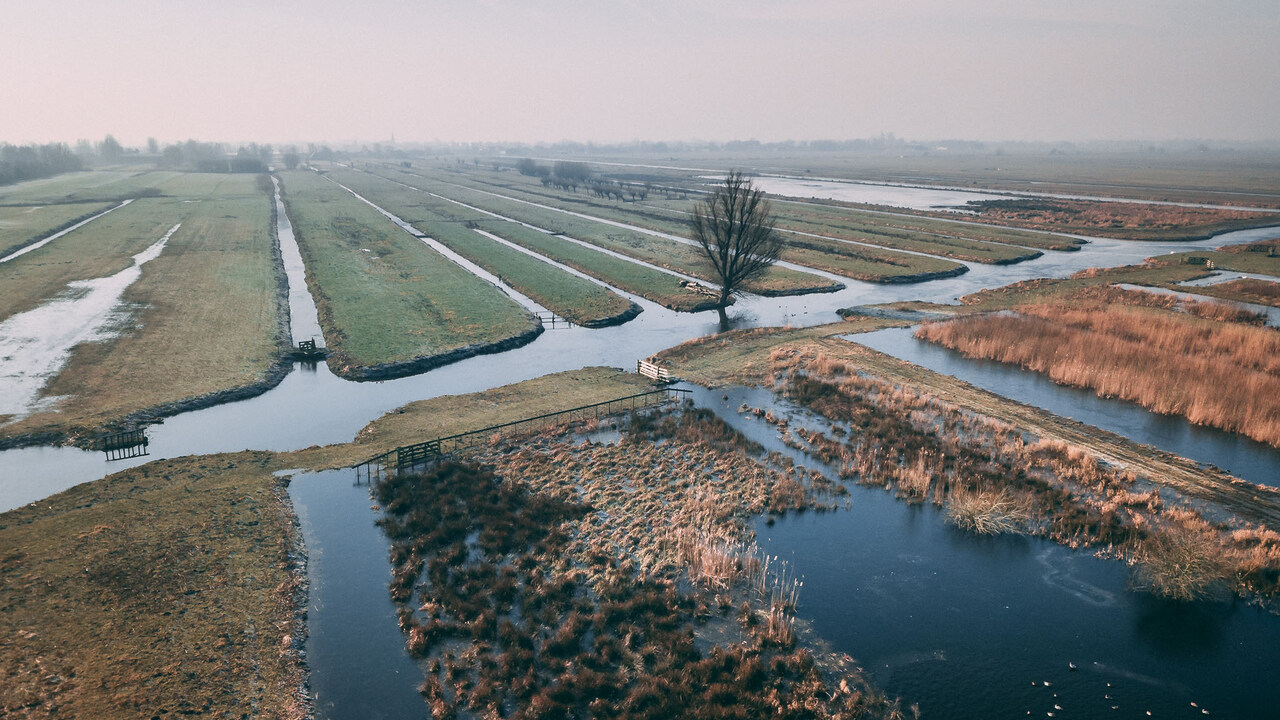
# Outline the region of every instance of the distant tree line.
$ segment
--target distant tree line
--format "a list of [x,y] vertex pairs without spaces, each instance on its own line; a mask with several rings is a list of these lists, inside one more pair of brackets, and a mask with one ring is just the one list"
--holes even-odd
[[[585,187],[596,197],[636,202],[646,200],[653,186],[649,183],[622,182],[601,177],[592,172],[589,165],[585,162],[567,161],[555,161],[551,167],[541,165],[531,158],[524,158],[516,162],[515,167],[523,175],[539,178],[542,185],[575,192],[581,187]],[[500,168],[495,164],[495,170]]]
[[19,146],[5,143],[0,145],[0,185],[53,176],[60,173],[84,169],[84,159],[78,155],[65,143],[34,144]]
[[213,173],[258,173],[265,172],[274,152],[272,146],[268,144],[261,145],[254,143],[244,146],[240,146],[234,155],[230,154],[224,144],[220,143],[187,140],[186,142],[167,145],[160,152],[159,164],[163,167]]

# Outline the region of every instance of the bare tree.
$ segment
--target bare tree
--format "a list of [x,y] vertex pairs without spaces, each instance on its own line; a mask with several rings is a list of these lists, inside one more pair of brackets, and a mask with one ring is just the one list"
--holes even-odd
[[691,221],[692,235],[706,254],[721,286],[717,306],[722,331],[729,328],[726,310],[733,297],[743,294],[747,283],[762,276],[777,260],[782,248],[781,236],[775,231],[770,204],[743,174],[733,170],[708,199],[695,205]]

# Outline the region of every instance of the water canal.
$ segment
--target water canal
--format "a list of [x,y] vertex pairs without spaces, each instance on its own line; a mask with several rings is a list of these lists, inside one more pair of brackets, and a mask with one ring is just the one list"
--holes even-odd
[[[906,506],[879,490],[855,488],[850,510],[790,517],[756,528],[767,551],[788,558],[807,579],[800,610],[816,635],[861,661],[884,687],[935,717],[1000,717],[1062,711],[1061,717],[1136,716],[1148,710],[1167,717],[1198,717],[1193,701],[1221,716],[1257,717],[1280,705],[1280,691],[1263,670],[1280,662],[1280,622],[1252,608],[1228,603],[1171,606],[1127,591],[1125,567],[1029,538],[978,539],[947,527],[932,508]],[[73,448],[28,448],[1,452],[0,511],[31,502],[68,487],[159,457],[246,449],[286,450],[349,440],[370,420],[411,400],[478,391],[554,372],[594,365],[629,367],[638,358],[716,330],[715,313],[679,314],[637,298],[645,312],[623,326],[591,330],[575,328],[545,332],[533,343],[507,353],[474,357],[415,377],[359,384],[336,377],[322,364],[309,368],[300,364],[275,388],[255,398],[178,415],[149,430],[152,456],[119,462]],[[308,654],[320,718],[396,717],[422,713],[416,670],[406,657],[387,594],[387,547],[374,523],[366,489],[353,486],[353,473],[337,472],[295,476],[290,489],[311,555]],[[1130,264],[1150,255],[1280,236],[1276,229],[1237,232],[1199,243],[1140,244],[1097,239],[1075,253],[1048,252],[1040,258],[1008,267],[972,265],[966,275],[917,285],[883,286],[851,281],[838,293],[787,298],[750,298],[732,310],[737,326],[817,324],[834,321],[836,308],[911,299],[953,303],[960,295],[1033,277],[1062,277],[1085,267]],[[299,280],[303,268],[282,206],[280,240],[291,287],[290,301],[294,340],[316,336],[314,306]],[[732,411],[746,398],[759,405],[777,402],[760,390],[733,389],[728,395],[699,391],[698,400],[772,448],[779,444],[772,428]],[[1230,469],[1240,449],[1217,437],[1221,458],[1209,461]],[[1258,472],[1277,467],[1275,456],[1256,460]],[[1249,460],[1234,471],[1253,474]],[[1149,415],[1135,424],[1161,424]]]

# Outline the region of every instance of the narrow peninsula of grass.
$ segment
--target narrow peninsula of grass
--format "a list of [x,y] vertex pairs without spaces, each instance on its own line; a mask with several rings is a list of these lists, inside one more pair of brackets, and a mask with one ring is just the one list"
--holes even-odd
[[476,232],[478,220],[487,216],[437,199],[426,193],[409,189],[385,179],[362,173],[341,173],[341,182],[376,204],[394,213],[428,236],[491,273],[512,287],[558,315],[585,327],[599,327],[623,322],[638,313],[639,308],[623,297],[598,284],[575,275]]
[[[700,249],[690,244],[652,235],[639,230],[617,227],[601,220],[570,214],[581,211],[541,206],[532,203],[546,202],[546,198],[523,198],[513,191],[508,196],[470,183],[460,187],[458,183],[469,183],[469,177],[427,178],[417,174],[397,173],[396,179],[539,228],[574,238],[620,254],[697,278],[705,282],[715,282],[707,261]],[[811,274],[780,267],[773,267],[748,290],[761,295],[793,295],[838,290],[838,284]]]
[[540,329],[531,315],[497,288],[450,261],[335,184],[312,172],[298,171],[283,174],[286,202],[303,257],[334,371],[351,378],[364,379],[410,374],[479,352],[492,351],[529,342]]

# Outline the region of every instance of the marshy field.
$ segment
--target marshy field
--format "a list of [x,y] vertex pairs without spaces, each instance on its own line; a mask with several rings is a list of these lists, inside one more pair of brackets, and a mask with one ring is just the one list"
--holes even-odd
[[[262,172],[178,172],[142,159],[0,187],[0,716],[12,717],[551,718],[1271,717],[1280,701],[1280,414],[1280,161],[1270,156],[910,156],[764,151],[570,155],[471,153],[333,152]],[[742,169],[769,193],[781,255],[728,309],[734,328],[720,332],[714,311],[717,279],[689,230],[693,209],[730,170]],[[663,386],[636,372],[642,359],[670,373]]]

